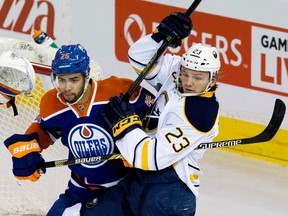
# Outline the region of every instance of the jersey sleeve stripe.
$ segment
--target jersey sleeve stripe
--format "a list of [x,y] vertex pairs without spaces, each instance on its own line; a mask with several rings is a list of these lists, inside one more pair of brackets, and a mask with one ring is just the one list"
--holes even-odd
[[148,146],[150,142],[150,140],[148,140],[143,144],[142,151],[142,169],[145,170],[149,170],[149,164],[148,166],[149,161]]
[[150,138],[147,136],[146,136],[140,140],[137,144],[134,149],[134,153],[133,166],[136,167],[137,158],[136,158],[138,154],[137,155],[137,150],[138,152],[141,146],[141,144],[145,139],[149,138],[148,139]]

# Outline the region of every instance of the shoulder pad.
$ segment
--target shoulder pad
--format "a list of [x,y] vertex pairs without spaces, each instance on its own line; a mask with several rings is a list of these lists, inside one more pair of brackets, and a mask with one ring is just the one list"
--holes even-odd
[[202,132],[206,132],[210,131],[213,127],[217,118],[218,113],[219,109],[219,105],[216,99],[215,95],[214,94],[211,98],[203,97],[195,96],[197,97],[191,96],[186,98],[184,110],[187,119],[192,126],[198,130]]

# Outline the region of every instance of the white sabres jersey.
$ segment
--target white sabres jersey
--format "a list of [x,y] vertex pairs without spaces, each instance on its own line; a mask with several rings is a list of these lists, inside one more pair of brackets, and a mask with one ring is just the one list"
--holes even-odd
[[[145,170],[160,170],[172,165],[176,171],[180,179],[189,187],[196,197],[198,196],[199,178],[201,171],[196,162],[203,156],[205,150],[194,150],[200,143],[207,142],[211,142],[218,133],[218,117],[219,106],[215,96],[214,92],[208,92],[198,96],[183,97],[179,94],[175,83],[176,75],[180,68],[180,56],[166,55],[159,59],[157,65],[151,70],[146,79],[158,92],[158,96],[152,108],[143,122],[143,130],[138,128],[133,130],[116,142],[116,144],[124,158],[135,167]],[[136,71],[142,71],[145,66],[150,60],[161,44],[154,42],[149,35],[134,43],[129,50],[129,56],[130,62]],[[152,128],[155,124],[156,128]]]

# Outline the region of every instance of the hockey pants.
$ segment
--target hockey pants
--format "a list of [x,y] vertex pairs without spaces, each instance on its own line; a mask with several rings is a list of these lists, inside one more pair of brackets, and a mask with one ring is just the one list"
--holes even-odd
[[163,170],[155,172],[153,171],[144,171],[137,169],[122,180],[112,189],[98,199],[98,203],[92,208],[82,208],[81,212],[81,216],[150,216],[191,216],[195,215],[196,203],[195,196],[191,191],[178,177],[175,171],[172,167],[170,167]]

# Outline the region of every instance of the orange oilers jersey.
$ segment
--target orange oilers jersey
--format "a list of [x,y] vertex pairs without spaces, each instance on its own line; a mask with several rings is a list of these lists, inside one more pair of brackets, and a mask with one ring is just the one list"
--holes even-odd
[[[40,135],[39,144],[42,149],[46,148],[57,139],[61,139],[61,141],[69,150],[69,159],[88,157],[110,154],[120,152],[114,144],[111,131],[101,114],[102,109],[108,102],[109,98],[126,92],[132,84],[132,80],[112,76],[107,79],[98,81],[90,80],[91,90],[89,98],[87,102],[83,104],[66,105],[60,102],[57,97],[57,90],[53,89],[47,92],[42,98],[40,106],[40,113],[35,122],[27,129],[26,134],[35,131]],[[126,175],[128,169],[123,166],[122,160],[111,160],[95,163],[87,163],[79,165],[71,165],[69,167],[74,175],[81,176],[84,182],[89,185],[111,186],[116,184],[122,178]],[[134,107],[137,114],[143,119],[147,110],[155,98],[154,95],[147,90],[139,87],[132,96],[130,100]]]

